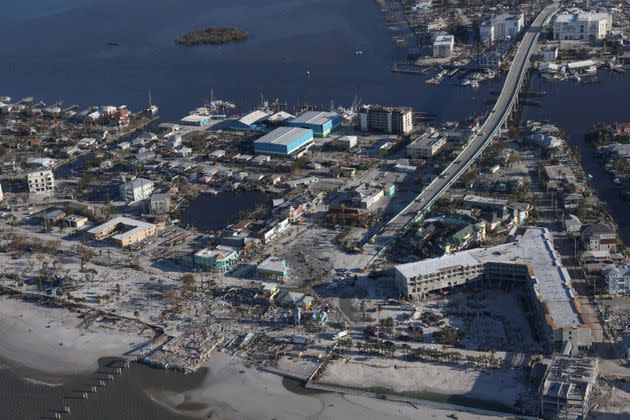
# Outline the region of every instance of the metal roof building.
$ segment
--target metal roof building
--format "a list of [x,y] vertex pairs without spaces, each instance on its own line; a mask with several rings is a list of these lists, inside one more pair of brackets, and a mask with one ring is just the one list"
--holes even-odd
[[313,130],[315,136],[322,137],[327,136],[342,123],[342,117],[338,114],[334,112],[328,112],[310,111],[304,113],[297,117],[287,122],[287,126],[304,128]]
[[313,131],[309,129],[294,127],[279,127],[255,141],[254,142],[254,152],[258,154],[264,154],[280,156],[289,156],[298,151],[308,148],[313,142]]

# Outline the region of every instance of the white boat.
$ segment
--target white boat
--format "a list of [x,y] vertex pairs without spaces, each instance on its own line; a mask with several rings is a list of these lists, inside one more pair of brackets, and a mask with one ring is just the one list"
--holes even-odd
[[468,79],[464,79],[466,80],[462,81],[461,86],[467,86],[471,84],[471,81]]
[[471,87],[474,88],[478,88],[479,86],[479,82],[475,80],[474,79],[471,83]]

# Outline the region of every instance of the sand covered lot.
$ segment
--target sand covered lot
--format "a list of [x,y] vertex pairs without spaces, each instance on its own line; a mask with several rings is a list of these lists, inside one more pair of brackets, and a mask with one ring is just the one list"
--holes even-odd
[[479,370],[460,366],[440,365],[431,363],[384,360],[374,358],[364,361],[356,359],[348,359],[342,358],[328,365],[318,382],[322,384],[344,386],[363,389],[372,388],[385,388],[397,393],[429,392],[450,395],[460,395],[481,400],[492,401],[509,406],[516,402],[520,394],[526,392],[526,375],[522,370],[516,369]]

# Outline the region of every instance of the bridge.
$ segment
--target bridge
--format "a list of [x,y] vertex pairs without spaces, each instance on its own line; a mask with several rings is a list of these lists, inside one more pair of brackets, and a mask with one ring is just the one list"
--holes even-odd
[[456,159],[447,166],[439,176],[434,180],[416,197],[378,231],[372,237],[372,242],[380,248],[368,265],[372,265],[379,257],[394,241],[397,236],[403,233],[411,223],[421,220],[435,202],[470,166],[477,159],[503,126],[507,124],[518,105],[518,98],[526,76],[530,59],[538,40],[541,31],[550,21],[557,11],[559,6],[558,2],[554,2],[539,13],[524,35],[515,54],[500,94],[493,108],[477,133],[468,143]]

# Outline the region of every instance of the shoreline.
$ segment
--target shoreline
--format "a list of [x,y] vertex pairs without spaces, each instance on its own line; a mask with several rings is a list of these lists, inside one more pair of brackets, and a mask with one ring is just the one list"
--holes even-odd
[[24,301],[5,296],[0,296],[0,358],[7,360],[9,367],[34,371],[55,377],[61,377],[91,373],[98,369],[98,359],[105,357],[121,357],[135,346],[148,338],[129,331],[115,331],[108,325],[97,325],[83,326],[79,314],[64,308],[55,308]]

